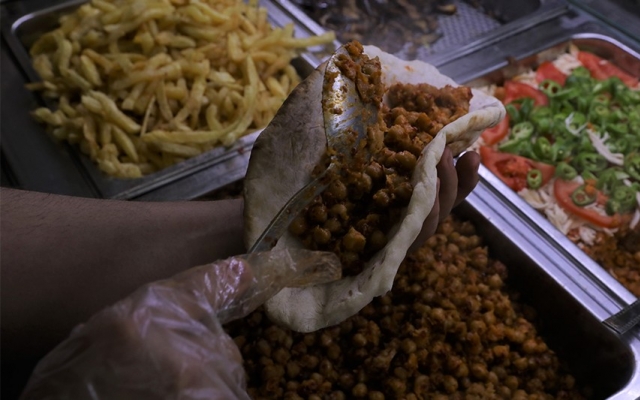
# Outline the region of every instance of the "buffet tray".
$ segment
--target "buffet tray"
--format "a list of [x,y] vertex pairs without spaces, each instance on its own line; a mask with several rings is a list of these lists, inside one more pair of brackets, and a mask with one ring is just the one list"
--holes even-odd
[[505,201],[492,184],[483,179],[462,204],[453,213],[474,223],[492,258],[500,260],[508,269],[507,287],[521,294],[520,302],[534,307],[537,314],[535,324],[544,339],[576,378],[578,387],[589,387],[593,399],[631,400],[640,397],[640,327],[636,327],[621,335],[608,328],[601,322],[625,307],[629,303],[610,287],[604,284],[579,266],[566,261],[566,253],[545,238],[544,233],[523,214],[519,208]]
[[640,1],[636,0],[567,0],[571,3],[604,21],[611,26],[623,32],[632,37],[640,38]]
[[[60,15],[73,9],[86,1],[75,0],[55,3],[45,0],[27,0],[7,3],[0,6],[3,44],[2,55],[2,94],[5,101],[1,112],[3,123],[2,153],[14,174],[18,187],[31,190],[70,195],[123,199],[174,200],[195,198],[244,177],[249,153],[258,132],[243,137],[230,147],[219,147],[190,159],[141,178],[133,179],[112,178],[101,172],[89,158],[81,153],[77,147],[56,142],[45,133],[45,128],[34,121],[28,113],[41,105],[53,106],[40,96],[24,89],[24,83],[40,80],[31,65],[28,48],[41,34],[55,28]],[[314,33],[296,23],[277,6],[267,1],[260,1],[261,5],[267,8],[270,21],[275,27],[293,23],[296,37],[308,37]],[[319,64],[319,60],[310,52],[306,52],[292,62],[300,75],[304,78]]]
[[[506,37],[528,29],[540,23],[562,15],[567,12],[567,3],[562,0],[452,0],[458,10],[454,15],[438,15],[438,27],[437,32],[442,35],[437,41],[427,46],[420,47],[415,55],[407,53],[406,46],[393,54],[404,59],[419,59],[437,66],[447,61],[458,57]],[[300,23],[313,32],[320,33],[326,30],[319,23],[307,15],[299,5],[316,2],[316,0],[272,0],[288,10]],[[330,7],[333,2],[327,1],[320,4]],[[379,2],[384,5],[389,2]],[[364,1],[365,6],[369,3]]]

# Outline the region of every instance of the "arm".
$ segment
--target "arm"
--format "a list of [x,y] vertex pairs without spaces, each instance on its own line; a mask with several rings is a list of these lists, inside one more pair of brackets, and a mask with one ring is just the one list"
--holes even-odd
[[4,356],[41,355],[66,336],[72,327],[87,320],[92,314],[124,297],[143,284],[171,276],[188,268],[244,252],[242,240],[242,201],[147,203],[78,198],[6,189],[0,191],[2,275],[2,337]]

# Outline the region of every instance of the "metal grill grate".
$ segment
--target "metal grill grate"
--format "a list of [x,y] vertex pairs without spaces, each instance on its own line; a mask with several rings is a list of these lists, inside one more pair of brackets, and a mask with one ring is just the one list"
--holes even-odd
[[501,25],[498,21],[485,14],[481,9],[476,8],[461,0],[456,0],[457,12],[453,16],[444,15],[438,16],[439,32],[443,35],[435,43],[430,46],[417,49],[417,53],[412,57],[408,56],[406,48],[396,54],[398,57],[406,59],[414,58],[421,59],[426,59],[428,55],[448,49],[450,49],[491,30],[495,29]]

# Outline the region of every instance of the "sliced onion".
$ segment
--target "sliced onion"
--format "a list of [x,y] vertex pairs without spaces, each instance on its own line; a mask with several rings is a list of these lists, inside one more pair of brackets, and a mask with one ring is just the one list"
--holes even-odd
[[590,139],[594,147],[606,160],[615,165],[623,166],[624,162],[624,154],[620,153],[612,153],[610,149],[605,145],[606,136],[604,139],[599,137],[595,132],[591,130],[587,130]]

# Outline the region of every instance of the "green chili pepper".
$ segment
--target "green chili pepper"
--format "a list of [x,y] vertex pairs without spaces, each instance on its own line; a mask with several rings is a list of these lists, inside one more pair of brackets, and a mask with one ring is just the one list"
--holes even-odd
[[589,120],[595,123],[599,124],[603,124],[609,121],[611,115],[611,111],[606,105],[600,104],[595,104],[591,109],[589,116]]
[[608,140],[607,145],[612,153],[621,153],[623,154],[627,152],[631,147],[628,139],[624,137],[621,138],[613,140]]
[[640,181],[640,153],[630,153],[625,157],[624,162],[624,168],[627,173],[633,178]]
[[512,126],[520,122],[521,122],[521,116],[520,112],[516,106],[512,103],[510,103],[505,106],[505,108],[509,117],[509,121]]
[[595,83],[591,89],[591,93],[594,95],[603,94],[601,93],[609,92],[611,87],[610,83],[606,81],[599,81]]
[[603,94],[599,94],[591,99],[591,103],[600,104],[604,104],[602,105],[608,106],[610,102],[610,98],[609,95],[602,93]]
[[590,194],[586,192],[584,186],[580,186],[572,193],[571,197],[573,202],[578,206],[582,207],[586,206],[595,202],[597,195],[597,193]]
[[578,97],[580,91],[576,88],[568,88],[559,91],[555,93],[556,94],[550,96],[551,99],[555,101],[568,101],[573,99],[574,98]]
[[623,123],[611,123],[606,125],[606,131],[609,132],[612,137],[619,137],[627,135],[629,132],[628,128],[629,129],[627,124]]
[[616,94],[615,99],[622,105],[632,105],[640,103],[640,92],[626,88],[627,89]]
[[537,132],[544,133],[549,132],[553,126],[552,120],[553,114],[551,110],[548,106],[541,106],[533,109],[530,114],[529,118],[536,128]]
[[581,96],[576,99],[576,105],[577,110],[583,113],[588,113],[590,108],[592,104],[592,97],[588,96]]
[[555,81],[550,79],[546,79],[541,82],[538,86],[540,90],[548,96],[551,97],[555,96],[555,95],[563,89],[561,85]]
[[592,181],[596,182],[597,180],[597,176],[592,172],[587,170],[583,170],[581,174],[582,178],[586,181]]
[[530,122],[527,121],[516,124],[512,129],[511,132],[511,137],[515,139],[526,139],[531,137],[534,131],[534,125]]
[[552,145],[552,153],[555,154],[555,161],[559,162],[564,161],[571,156],[573,147],[572,141],[563,139],[558,137]]
[[534,107],[534,100],[531,98],[523,98],[522,100],[521,98],[520,114],[522,119],[524,120],[528,119]]
[[614,168],[609,168],[599,173],[598,179],[596,183],[596,187],[604,193],[608,195],[617,187],[622,183],[618,176],[621,170]]
[[533,169],[529,170],[527,174],[527,186],[532,189],[538,189],[542,184],[542,172],[538,169]]
[[498,149],[502,152],[510,153],[515,154],[521,154],[532,145],[526,140],[516,139],[510,139],[498,145]]
[[586,117],[583,113],[578,112],[574,112],[574,113],[570,115],[569,120],[568,129],[575,131],[577,131],[584,126],[586,122],[587,122]]
[[564,180],[570,180],[574,179],[577,175],[577,173],[576,169],[567,163],[565,162],[561,162],[556,166],[555,175],[558,177]]
[[556,154],[554,153],[554,149],[548,139],[544,137],[540,137],[533,143],[533,152],[536,157],[535,158],[541,161],[550,162],[554,162],[556,158]]
[[581,172],[587,171],[592,172],[598,172],[603,170],[607,167],[608,163],[606,159],[597,153],[581,153],[574,158],[573,163],[577,170]]
[[614,98],[618,96],[628,90],[629,90],[627,86],[623,83],[621,79],[615,76],[612,76],[601,82],[607,86],[609,91],[613,96]]
[[591,78],[591,74],[589,70],[582,66],[580,66],[572,70],[570,77],[571,76],[579,78]]
[[605,208],[606,212],[610,215],[617,213],[627,213],[634,210],[636,206],[636,192],[633,188],[622,185],[615,188],[608,202],[606,203]]

